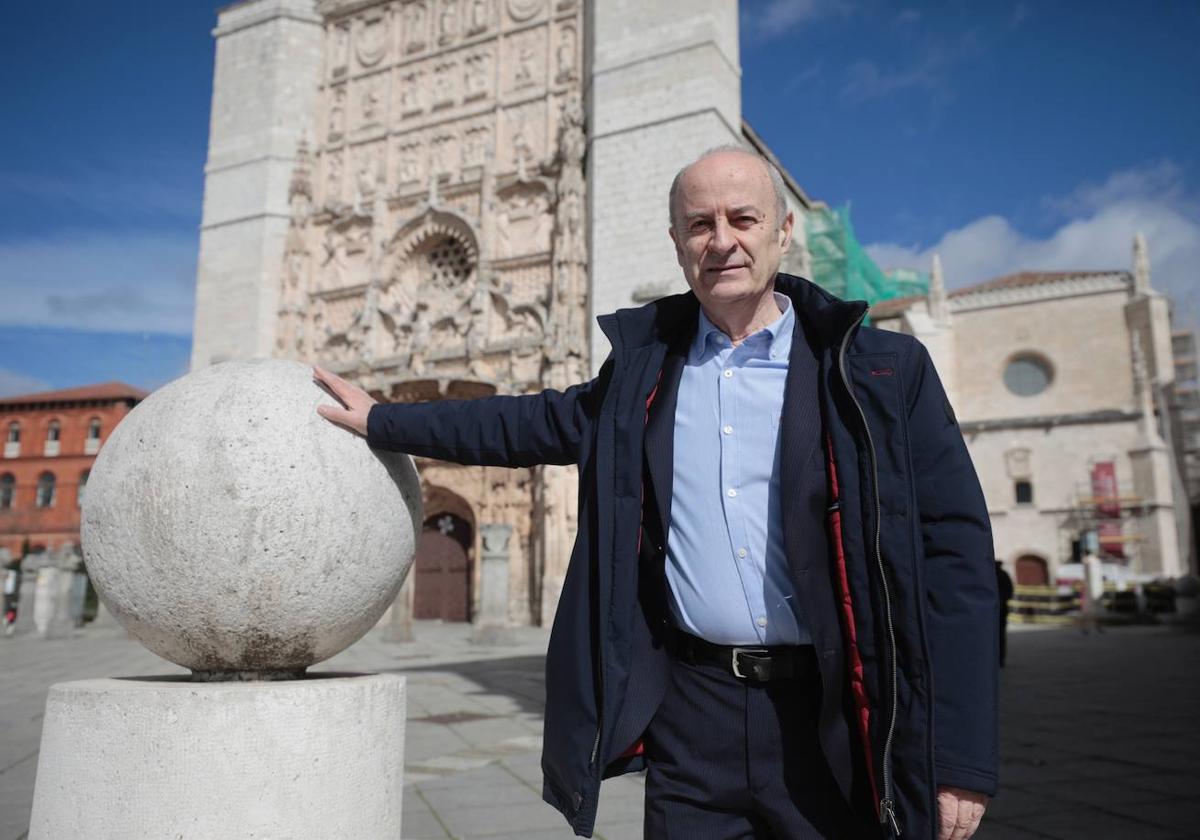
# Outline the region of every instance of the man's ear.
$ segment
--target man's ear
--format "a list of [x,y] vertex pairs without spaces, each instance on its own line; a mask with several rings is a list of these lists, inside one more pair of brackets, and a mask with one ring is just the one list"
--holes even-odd
[[794,214],[789,210],[785,217],[784,221],[779,230],[781,252],[786,253],[790,247],[795,221]]

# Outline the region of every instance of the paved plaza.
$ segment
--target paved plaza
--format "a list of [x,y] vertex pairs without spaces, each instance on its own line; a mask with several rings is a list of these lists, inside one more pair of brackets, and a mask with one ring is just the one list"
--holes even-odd
[[[1002,678],[1002,788],[977,838],[1065,838],[1148,840],[1200,837],[1200,687],[1195,673],[1200,661],[1200,633],[1146,626],[1084,636],[1073,630],[1016,631],[1010,635],[1010,663]],[[541,839],[572,837],[558,813],[540,802],[540,751],[545,630],[519,628],[510,647],[473,646],[467,626],[417,622],[415,643],[393,644],[373,633],[317,670],[384,671],[406,673],[409,685],[403,835],[414,840]],[[26,636],[0,639],[0,840],[24,840],[32,799],[44,701],[49,685],[63,680],[180,672],[116,630],[86,629],[70,639],[40,640]],[[641,838],[642,777],[629,776],[604,783],[596,836],[608,840]]]

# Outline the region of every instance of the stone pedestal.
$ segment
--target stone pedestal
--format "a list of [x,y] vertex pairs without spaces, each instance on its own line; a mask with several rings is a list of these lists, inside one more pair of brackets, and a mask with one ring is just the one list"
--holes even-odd
[[509,546],[513,528],[510,524],[490,523],[481,525],[480,529],[482,546],[479,610],[475,618],[472,641],[482,644],[507,644],[513,642],[513,633],[509,618],[508,604]]
[[228,840],[232,838],[400,838],[405,717],[405,678],[395,675],[313,675],[294,681],[197,683],[182,677],[95,679],[53,685],[48,696],[28,840],[83,840],[87,838],[186,838],[190,840]]

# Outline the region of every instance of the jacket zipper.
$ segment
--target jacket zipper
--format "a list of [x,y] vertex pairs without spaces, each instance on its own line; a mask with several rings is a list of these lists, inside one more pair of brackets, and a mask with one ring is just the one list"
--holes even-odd
[[855,394],[845,367],[846,352],[850,338],[856,327],[860,325],[866,314],[865,310],[843,335],[839,353],[839,372],[849,395],[859,414],[867,440],[872,472],[872,487],[875,510],[874,535],[875,557],[879,573],[884,600],[887,633],[889,646],[890,686],[891,704],[882,762],[882,795],[879,805],[880,825],[890,824],[895,836],[899,837],[901,833],[895,811],[895,803],[892,794],[891,757],[898,705],[897,682],[897,656],[891,599],[881,549],[881,506],[878,485],[877,455],[865,413]]

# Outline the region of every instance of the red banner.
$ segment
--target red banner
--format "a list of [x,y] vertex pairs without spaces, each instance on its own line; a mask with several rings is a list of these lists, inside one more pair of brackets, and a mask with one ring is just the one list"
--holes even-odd
[[1096,510],[1098,515],[1103,518],[1115,518],[1120,516],[1120,506],[1118,498],[1118,490],[1114,462],[1098,462],[1093,465],[1091,474],[1092,494],[1096,501]]

